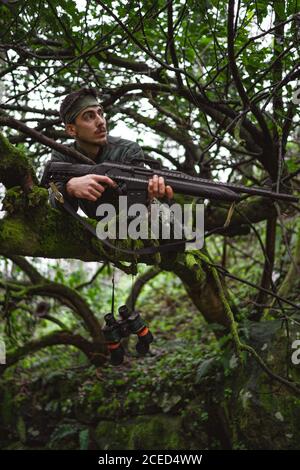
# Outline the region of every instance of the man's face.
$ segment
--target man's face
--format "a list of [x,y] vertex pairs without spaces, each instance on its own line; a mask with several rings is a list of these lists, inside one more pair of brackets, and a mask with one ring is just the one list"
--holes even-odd
[[104,117],[102,108],[99,106],[91,106],[82,110],[75,119],[75,124],[67,124],[66,129],[69,135],[75,138],[77,141],[102,146],[107,143],[107,134],[106,121]]

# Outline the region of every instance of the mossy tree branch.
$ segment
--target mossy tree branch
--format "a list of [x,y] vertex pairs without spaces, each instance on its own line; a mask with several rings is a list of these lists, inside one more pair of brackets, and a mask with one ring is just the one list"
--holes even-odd
[[64,331],[55,331],[37,340],[32,340],[22,347],[18,348],[15,352],[6,355],[6,365],[0,365],[0,372],[4,372],[8,368],[27,356],[50,346],[59,345],[70,345],[74,346],[80,350],[85,354],[92,364],[96,366],[102,365],[106,360],[107,352],[103,349],[99,348],[99,346],[87,340],[80,335],[71,334]]

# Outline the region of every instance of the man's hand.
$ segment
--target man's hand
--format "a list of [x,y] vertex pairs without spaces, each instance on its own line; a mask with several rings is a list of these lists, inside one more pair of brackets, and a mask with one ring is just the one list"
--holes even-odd
[[95,201],[102,196],[102,194],[105,190],[107,185],[115,188],[118,184],[106,176],[93,174],[89,174],[81,177],[74,177],[70,179],[66,185],[67,192],[70,196],[82,199],[86,199],[91,201]]
[[150,200],[151,201],[154,197],[159,198],[161,198],[165,196],[169,199],[173,199],[173,191],[172,187],[168,185],[166,187],[165,182],[163,177],[158,177],[158,175],[154,175],[149,181],[148,188],[148,196]]

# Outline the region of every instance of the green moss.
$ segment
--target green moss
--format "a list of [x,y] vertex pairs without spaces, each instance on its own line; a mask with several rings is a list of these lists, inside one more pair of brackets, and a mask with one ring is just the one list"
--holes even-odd
[[34,234],[21,218],[13,217],[5,218],[0,221],[0,239],[1,249],[4,253],[7,249],[8,252],[20,252],[20,247],[22,247],[23,253],[28,252],[29,253],[35,251],[37,241]]
[[77,249],[79,254],[84,253],[88,244],[88,238],[85,232],[79,224],[79,223],[71,218],[67,217],[59,211],[50,209],[44,212],[35,218],[34,223],[35,225],[40,227],[39,233],[40,251],[46,253],[50,257],[61,257],[63,252],[64,258],[73,257]]
[[181,418],[169,417],[162,415],[157,415],[153,417],[138,417],[131,431],[129,442],[130,449],[162,449],[166,450],[171,449],[177,449],[182,448],[186,445],[180,435],[181,425]]
[[32,217],[36,215],[36,211],[43,211],[43,215],[46,208],[49,209],[49,206],[47,205],[48,197],[48,191],[45,189],[37,186],[33,186],[32,190],[27,193],[26,194],[20,186],[16,186],[9,188],[6,192],[5,198],[3,200],[3,209],[9,214],[15,214],[19,213],[23,215],[25,212],[27,217]]
[[107,450],[120,449],[124,450],[131,449],[165,449],[163,450],[186,448],[187,444],[181,435],[181,419],[177,417],[171,417],[164,415],[157,415],[155,416],[140,416],[135,418],[134,422],[127,421],[119,422],[102,422],[97,425],[95,436],[96,440],[101,449],[109,449]]
[[13,160],[18,160],[20,164],[27,165],[29,163],[27,158],[24,152],[16,147],[17,146],[12,145],[6,137],[1,133],[0,134],[0,142],[1,162],[1,166],[7,164],[8,160],[15,159]]
[[2,252],[12,253],[13,252],[24,255],[38,256],[61,257],[63,252],[65,257],[72,257],[77,248],[79,253],[84,252],[82,242],[76,236],[77,227],[73,232],[72,227],[60,218],[56,218],[52,211],[48,213],[39,209],[36,214],[19,216],[13,215],[5,218],[0,221],[0,243]]
[[38,186],[34,186],[30,192],[28,194],[28,207],[31,208],[39,206],[43,206],[47,204],[49,195],[47,190]]
[[191,251],[186,253],[185,258],[185,263],[188,268],[194,271],[197,280],[201,283],[205,281],[206,277],[206,275],[202,268],[202,261],[198,250],[196,251]]
[[21,181],[23,181],[25,175],[31,175],[34,183],[37,183],[37,179],[36,177],[30,161],[26,155],[26,153],[22,150],[13,145],[0,132],[0,167],[1,181],[5,186],[10,187],[21,184]]
[[20,186],[14,186],[7,190],[5,196],[3,200],[3,210],[7,212],[9,214],[11,214],[19,212],[21,213],[25,211],[26,207],[26,198],[22,189]]
[[51,208],[47,205],[42,203],[46,200],[45,190],[39,188],[31,194],[30,204],[38,204],[30,209],[28,206],[28,199],[26,203],[23,198],[28,198],[23,193],[20,188],[12,188],[8,191],[11,197],[7,201],[7,206],[14,212],[18,205],[18,211],[8,215],[0,221],[0,245],[3,253],[17,253],[21,255],[36,256],[46,256],[50,258],[72,258],[76,257],[89,259],[93,250],[92,243],[98,241],[99,245],[99,259],[105,259],[104,250],[101,244],[97,239],[90,237],[77,221],[70,217],[66,217],[62,212]]

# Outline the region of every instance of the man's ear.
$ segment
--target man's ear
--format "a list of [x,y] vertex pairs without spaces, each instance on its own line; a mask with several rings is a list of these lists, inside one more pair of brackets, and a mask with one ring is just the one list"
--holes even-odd
[[68,135],[69,135],[74,138],[76,137],[76,126],[73,124],[68,123],[67,125],[66,123],[65,129]]

